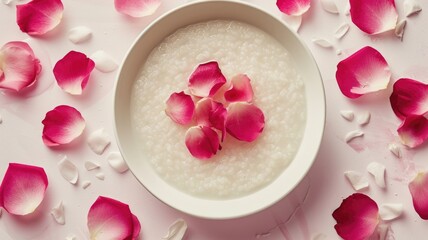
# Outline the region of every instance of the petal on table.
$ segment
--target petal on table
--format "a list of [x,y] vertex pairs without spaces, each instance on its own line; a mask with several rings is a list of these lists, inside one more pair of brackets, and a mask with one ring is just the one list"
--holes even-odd
[[197,102],[195,110],[195,119],[198,125],[212,127],[221,131],[222,135],[221,139],[223,142],[226,131],[225,125],[227,113],[227,111],[221,103],[215,101],[210,98],[203,98]]
[[303,14],[309,10],[311,2],[310,0],[277,0],[276,4],[279,10],[284,13],[288,15],[297,16],[299,16]]
[[40,73],[41,69],[40,61],[36,58],[32,49],[27,43],[18,41],[13,41],[5,44],[0,50],[0,88],[12,90],[18,92],[23,89],[33,84],[36,80],[37,75]]
[[61,21],[63,14],[64,7],[61,0],[33,0],[25,4],[17,5],[17,23],[22,31],[31,35],[41,35],[46,33],[50,31],[56,27]]
[[201,64],[196,68],[189,78],[189,84],[188,82],[189,89],[191,94],[200,97],[209,97],[213,96],[222,85],[226,83],[226,79],[222,73],[217,62],[214,61]]
[[344,199],[341,205],[332,214],[334,219],[336,220],[337,224],[334,226],[339,236],[346,240],[361,240],[367,238],[373,234],[379,222],[379,218],[378,207],[375,201],[366,195],[359,193],[355,193]]
[[42,139],[46,146],[56,146],[69,143],[81,135],[85,127],[85,121],[82,116],[80,112],[76,109],[72,107],[65,105],[61,105],[56,107],[52,110],[46,113],[45,119],[41,122],[44,126]]
[[74,51],[70,51],[60,60],[54,65],[53,72],[55,77],[58,84],[62,90],[73,95],[81,95],[83,90],[86,86],[88,82],[90,75],[93,70],[95,66],[94,61],[89,58],[83,53]]
[[251,102],[253,98],[253,90],[251,85],[250,80],[247,75],[243,74],[238,74],[231,79],[231,86],[224,94],[225,99],[229,102],[236,102],[240,101],[245,102]]
[[48,179],[44,169],[40,167],[14,163],[10,163],[0,187],[0,202],[2,207],[11,214],[16,215],[26,215],[34,212],[44,199],[47,186],[48,186]]
[[141,229],[141,225],[138,218],[133,214],[132,213],[133,225],[133,229],[132,240],[134,240],[138,239],[138,237],[140,233]]
[[384,32],[395,29],[397,22],[398,18],[398,14],[396,9],[394,0],[382,0],[370,1],[354,0],[350,0],[350,4],[351,8],[350,11],[352,22],[359,28],[363,31],[369,34],[376,34]]
[[169,99],[166,102],[166,106],[165,113],[175,122],[182,125],[189,124],[192,120],[195,109],[195,105],[190,95],[186,94],[183,91],[179,93],[174,93],[170,95]]
[[243,102],[237,102],[229,104],[227,111],[226,128],[228,133],[237,139],[243,141],[251,142],[257,139],[257,138],[263,131],[265,122],[263,113],[261,109],[254,105],[249,103]]
[[391,106],[395,114],[401,119],[403,119],[410,115],[422,115],[428,111],[428,85],[418,81],[411,79],[403,78],[396,81],[393,86],[393,91],[390,97]]
[[397,131],[401,141],[403,144],[411,148],[417,147],[423,143],[428,139],[428,119],[422,115],[410,115],[405,118],[403,122],[400,126]]
[[151,15],[158,9],[161,4],[161,0],[115,0],[114,2],[116,10],[121,13],[133,17],[142,17]]
[[391,73],[388,64],[382,55],[374,48],[366,46],[337,64],[336,79],[342,93],[349,98],[357,98],[365,94],[382,90],[387,88],[391,77]]
[[409,188],[412,198],[414,207],[416,211],[421,218],[425,220],[428,220],[428,173],[426,172],[419,172],[416,176],[409,184]]
[[214,154],[215,155],[220,147],[220,143],[218,135],[212,128],[205,126],[195,126],[188,129],[185,136],[185,144],[189,151],[194,157],[202,160],[211,158]]

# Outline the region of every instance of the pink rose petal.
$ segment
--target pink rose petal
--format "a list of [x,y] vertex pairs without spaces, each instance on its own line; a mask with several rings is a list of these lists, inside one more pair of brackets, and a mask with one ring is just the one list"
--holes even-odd
[[371,236],[374,232],[379,222],[378,206],[377,206],[376,202],[366,195],[359,193],[355,193],[344,199],[341,205],[332,214],[334,219],[336,220],[337,224],[334,226],[339,236],[346,240],[361,240],[366,239]]
[[139,221],[136,216],[132,214],[128,205],[113,199],[101,196],[93,203],[88,213],[87,222],[88,230],[89,228],[90,239],[127,239],[132,240],[137,238],[140,232],[141,227]]
[[61,105],[56,107],[52,110],[46,113],[45,119],[41,122],[44,126],[43,131],[43,141],[46,146],[56,146],[69,143],[79,136],[80,136],[83,131],[85,127],[85,121],[79,111],[72,107],[65,105]]
[[133,17],[142,17],[151,15],[158,9],[161,4],[161,0],[115,0],[114,2],[116,10],[121,13]]
[[250,80],[247,75],[243,74],[238,74],[231,79],[231,85],[230,89],[225,92],[224,95],[225,99],[229,102],[236,102],[240,101],[247,102],[251,102],[253,98],[253,90],[251,85]]
[[378,51],[371,47],[367,46],[359,50],[355,53],[337,64],[336,79],[342,93],[349,98],[357,98],[365,94],[382,90],[387,88],[389,82],[391,77],[391,73],[388,64],[382,55]]
[[31,35],[41,35],[46,33],[50,31],[56,27],[61,21],[63,14],[64,7],[61,0],[33,0],[25,4],[17,5],[17,23],[22,31]]
[[40,61],[36,58],[32,49],[27,43],[23,42],[16,41],[6,43],[0,50],[0,88],[7,89],[19,92],[21,90],[33,84],[36,80],[37,75],[40,73],[41,69]]
[[201,159],[208,159],[215,155],[217,151],[220,147],[220,143],[218,135],[212,128],[205,126],[195,126],[188,129],[185,136],[185,142],[186,146],[191,154],[196,158]]
[[166,106],[165,113],[175,122],[182,125],[189,124],[192,120],[195,109],[195,105],[191,97],[192,96],[185,94],[183,91],[179,93],[173,93],[166,102]]
[[359,28],[363,31],[369,34],[376,34],[384,32],[395,29],[397,22],[398,18],[398,14],[396,9],[394,0],[378,0],[374,1],[360,0],[350,0],[350,5],[351,7],[350,12],[353,23]]
[[84,54],[79,52],[74,51],[70,51],[60,60],[56,63],[54,67],[53,72],[58,84],[64,91],[73,95],[80,95],[87,84],[91,73],[95,66],[94,61],[89,58]]
[[44,199],[46,189],[48,185],[48,179],[44,169],[39,167],[15,163],[10,163],[0,187],[0,204],[8,213],[15,215],[26,215],[34,212]]
[[221,131],[222,135],[221,139],[223,142],[226,131],[225,124],[227,113],[227,111],[221,103],[215,101],[210,98],[203,98],[197,102],[195,112],[195,117],[197,124],[203,126],[212,127]]
[[228,109],[226,123],[226,128],[227,132],[237,139],[243,141],[251,142],[257,139],[258,136],[262,133],[264,126],[264,116],[263,112],[259,108],[252,104],[244,102],[236,102],[229,104]]
[[411,115],[407,116],[401,125],[397,130],[399,136],[402,143],[407,146],[411,148],[416,147],[420,145],[428,139],[428,119],[421,115]]
[[412,198],[414,207],[416,211],[421,218],[425,220],[428,220],[428,173],[426,172],[419,172],[416,176],[409,184],[409,188]]
[[428,85],[418,81],[411,79],[402,78],[398,80],[394,83],[393,90],[390,99],[391,106],[394,112],[400,119],[404,119],[406,117],[410,115],[422,115],[428,111]]
[[309,0],[277,0],[276,4],[279,10],[284,13],[288,15],[297,16],[299,16],[307,12],[310,7],[311,1]]
[[209,97],[213,96],[222,85],[226,83],[226,79],[222,73],[217,62],[214,61],[201,64],[197,67],[191,75],[189,79],[189,84],[188,84],[191,95],[192,94],[199,97]]

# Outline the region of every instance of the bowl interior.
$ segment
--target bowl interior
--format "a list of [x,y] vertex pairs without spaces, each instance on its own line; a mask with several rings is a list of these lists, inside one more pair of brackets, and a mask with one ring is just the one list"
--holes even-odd
[[[325,97],[321,78],[316,64],[311,54],[301,40],[278,19],[258,8],[245,3],[230,1],[204,1],[189,4],[169,12],[150,25],[138,38],[127,54],[119,72],[114,101],[114,116],[117,140],[122,154],[136,178],[156,197],[172,207],[189,214],[205,218],[216,219],[224,219],[244,216],[261,210],[273,204],[282,198],[298,184],[310,168],[317,154],[323,132],[325,120]],[[192,24],[217,19],[235,20],[247,23],[261,29],[272,36],[283,45],[289,51],[302,78],[305,85],[307,108],[307,122],[300,147],[294,159],[278,178],[265,187],[249,195],[235,199],[219,200],[204,199],[192,196],[182,192],[171,186],[159,177],[151,166],[147,156],[139,150],[134,141],[130,116],[130,106],[132,87],[139,71],[151,51],[155,47],[166,37],[182,27]]]

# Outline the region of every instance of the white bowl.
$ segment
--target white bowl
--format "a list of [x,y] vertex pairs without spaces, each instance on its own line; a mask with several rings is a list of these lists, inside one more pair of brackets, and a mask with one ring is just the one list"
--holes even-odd
[[[120,150],[131,171],[147,190],[160,200],[172,207],[188,214],[204,218],[215,219],[225,219],[245,216],[257,212],[270,206],[284,197],[299,183],[309,170],[316,156],[321,142],[325,121],[325,99],[322,81],[316,63],[308,49],[294,32],[285,26],[283,22],[266,12],[256,7],[246,3],[235,1],[210,1],[194,2],[170,11],[151,24],[142,32],[128,52],[119,72],[114,99],[114,115],[116,131],[116,135]],[[152,167],[146,156],[140,152],[137,145],[134,141],[130,118],[130,98],[133,84],[140,69],[151,50],[166,37],[178,29],[188,25],[215,19],[225,19],[241,21],[260,28],[283,44],[292,56],[305,85],[307,108],[307,121],[303,138],[299,149],[294,159],[286,169],[273,182],[261,189],[249,195],[234,199],[220,200],[214,200],[199,198],[185,193],[173,187],[160,178]]]

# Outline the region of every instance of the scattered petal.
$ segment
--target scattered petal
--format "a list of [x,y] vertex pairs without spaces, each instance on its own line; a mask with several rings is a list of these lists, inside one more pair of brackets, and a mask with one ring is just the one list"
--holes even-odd
[[109,135],[108,135],[104,129],[105,128],[101,128],[91,133],[88,138],[88,145],[93,152],[99,155],[101,155],[110,144],[111,143]]
[[359,115],[357,119],[357,123],[362,126],[368,124],[370,121],[371,116],[370,112],[366,111]]
[[336,53],[338,56],[343,54],[343,51],[341,49],[337,49],[336,52]]
[[84,165],[86,170],[89,171],[100,168],[100,165],[97,163],[93,161],[85,161]]
[[63,225],[65,224],[65,220],[64,209],[63,203],[61,200],[58,205],[51,210],[51,214],[56,222],[61,225]]
[[359,240],[367,238],[373,234],[379,222],[378,207],[375,201],[366,195],[359,193],[355,193],[344,199],[340,207],[335,210],[332,215],[335,220],[338,223],[334,226],[339,236],[347,240]]
[[362,173],[354,171],[346,171],[344,174],[347,179],[354,189],[357,191],[364,189],[369,187],[369,183],[368,180]]
[[112,56],[109,55],[105,52],[101,50],[92,54],[90,57],[95,63],[95,68],[102,72],[106,73],[114,71],[118,68],[118,64],[117,63]]
[[365,94],[382,90],[387,88],[391,77],[391,73],[388,64],[382,55],[374,48],[368,46],[359,50],[347,58],[343,60],[337,65],[336,78],[337,82],[342,93],[349,98],[357,98]]
[[343,110],[341,111],[340,112],[341,116],[346,120],[349,121],[353,121],[354,117],[354,112],[350,110]]
[[322,233],[317,233],[319,234],[313,234],[315,235],[311,236],[311,240],[326,240],[328,239],[326,235]]
[[15,41],[6,43],[0,50],[0,89],[7,89],[12,90],[18,92],[27,87],[32,85],[36,80],[37,76],[40,72],[42,67],[41,67],[39,59],[36,58],[33,51],[29,45],[24,42]]
[[385,173],[386,169],[384,165],[377,162],[372,162],[367,165],[367,171],[374,176],[375,180],[376,183],[379,187],[384,188],[386,187],[385,180]]
[[[372,234],[372,238],[374,235],[374,239],[373,240],[387,240],[391,238],[389,238],[387,239],[389,231],[390,231],[390,225],[384,224],[385,223],[380,223],[377,228],[377,230],[373,236]],[[373,239],[369,239],[371,240]]]
[[179,124],[184,125],[188,124],[192,121],[193,115],[195,111],[195,105],[190,95],[186,94],[182,91],[183,92],[175,93],[171,94],[167,101],[166,102],[166,106],[165,113],[175,122]]
[[303,14],[309,10],[311,2],[310,0],[277,0],[276,4],[279,10],[284,13],[288,15],[299,16]]
[[237,139],[242,141],[251,142],[257,139],[262,132],[263,131],[265,122],[264,115],[261,109],[254,105],[249,103],[243,102],[236,102],[232,103],[228,106],[226,124],[226,129],[228,133]]
[[225,124],[226,122],[227,111],[221,103],[215,101],[210,98],[203,98],[197,102],[195,109],[195,118],[198,125],[203,126],[212,127],[221,131],[222,133],[221,139],[223,142],[226,130]]
[[98,173],[94,176],[100,180],[104,180],[105,178],[105,174],[102,172],[100,172]]
[[317,45],[324,48],[332,48],[333,46],[333,44],[329,41],[325,39],[321,38],[314,38],[316,39],[312,39],[312,42]]
[[247,75],[243,74],[238,74],[231,79],[231,85],[229,89],[224,93],[224,98],[229,102],[236,102],[240,101],[247,102],[251,102],[253,98],[253,90],[251,85],[250,80]]
[[69,235],[71,236],[67,236],[66,239],[67,240],[77,240],[77,237],[74,235]]
[[89,180],[85,181],[82,183],[82,188],[84,189],[88,188],[91,184],[91,181],[87,181]]
[[364,136],[364,132],[363,132],[360,130],[355,130],[348,132],[345,136],[345,142],[347,143],[358,137],[360,137]]
[[94,69],[95,65],[94,61],[89,58],[83,53],[74,51],[70,51],[60,60],[54,65],[53,72],[55,77],[58,84],[62,90],[73,95],[81,95],[87,84],[91,73]]
[[425,114],[428,110],[428,85],[418,81],[412,79],[402,78],[394,83],[393,87],[393,91],[390,97],[391,106],[396,116],[402,119],[410,115],[421,115]]
[[335,32],[334,35],[337,39],[340,39],[344,37],[348,32],[350,28],[349,24],[348,23],[344,23],[342,24],[341,24]]
[[419,2],[420,1],[414,0],[405,0],[403,3],[404,12],[406,17],[409,17],[418,13],[422,10],[422,8]]
[[68,38],[72,43],[77,44],[82,43],[90,39],[92,35],[92,30],[89,28],[85,26],[77,26],[79,27],[75,27],[69,30],[68,34]]
[[58,167],[60,172],[64,179],[65,179],[72,184],[76,184],[79,176],[77,168],[74,164],[65,157],[58,163]]
[[182,240],[187,230],[187,223],[182,219],[178,219],[169,227],[167,235],[162,238],[164,240]]
[[41,122],[44,126],[43,131],[43,141],[46,146],[56,146],[64,144],[68,144],[81,135],[85,127],[85,121],[79,111],[72,107],[65,105],[61,105],[56,107],[52,110],[46,113],[45,119]]
[[132,17],[142,17],[151,15],[158,9],[161,4],[161,0],[115,0],[114,2],[116,10],[120,13],[131,16]]
[[394,32],[397,37],[401,40],[403,39],[405,29],[407,22],[407,20],[405,19],[403,19],[398,22]]
[[211,158],[212,156],[216,154],[220,147],[220,143],[218,135],[211,127],[203,126],[195,126],[188,129],[185,135],[185,142],[186,146],[193,157],[197,158],[202,160]]
[[128,170],[128,166],[124,160],[122,156],[119,152],[111,152],[107,158],[107,160],[110,166],[115,170],[120,173],[123,173],[127,171]]
[[425,220],[428,220],[428,197],[427,199],[428,193],[428,173],[426,172],[419,172],[415,177],[409,184],[409,188],[412,198],[414,207],[416,211],[421,218]]
[[11,0],[2,0],[2,3],[6,5],[8,5],[13,1]]
[[17,18],[17,22],[22,32],[28,33],[30,35],[42,35],[54,29],[61,21],[63,14],[64,7],[61,0],[33,0],[25,4],[17,5],[16,7],[17,11],[16,14]]
[[398,203],[399,204],[395,203],[395,204],[390,203],[388,204],[384,204],[380,205],[379,210],[379,215],[382,220],[386,221],[393,220],[401,216],[403,211],[403,205]]
[[428,139],[428,120],[423,116],[411,115],[406,118],[397,131],[401,141],[403,144],[411,148],[416,147],[420,145]]
[[350,9],[351,7],[348,1],[347,2],[346,6],[345,4],[344,13],[347,17],[348,16],[350,15]]
[[321,0],[321,5],[325,11],[326,11],[330,13],[337,14],[339,13],[338,8],[334,0]]
[[395,29],[396,24],[398,19],[398,14],[396,9],[394,0],[382,0],[372,1],[350,0],[350,4],[351,8],[350,11],[352,22],[359,28],[364,32],[370,34],[377,34],[391,30]]
[[220,87],[226,83],[226,79],[222,73],[217,62],[213,61],[199,65],[190,76],[188,85],[191,94],[195,96],[202,97],[210,97],[214,95]]
[[4,208],[9,213],[15,215],[27,215],[33,213],[43,200],[45,195],[46,189],[48,185],[48,179],[44,169],[39,167],[15,163],[10,163],[0,186],[0,206]]
[[388,149],[398,158],[401,158],[402,154],[401,152],[401,148],[395,143],[391,143],[388,145]]

